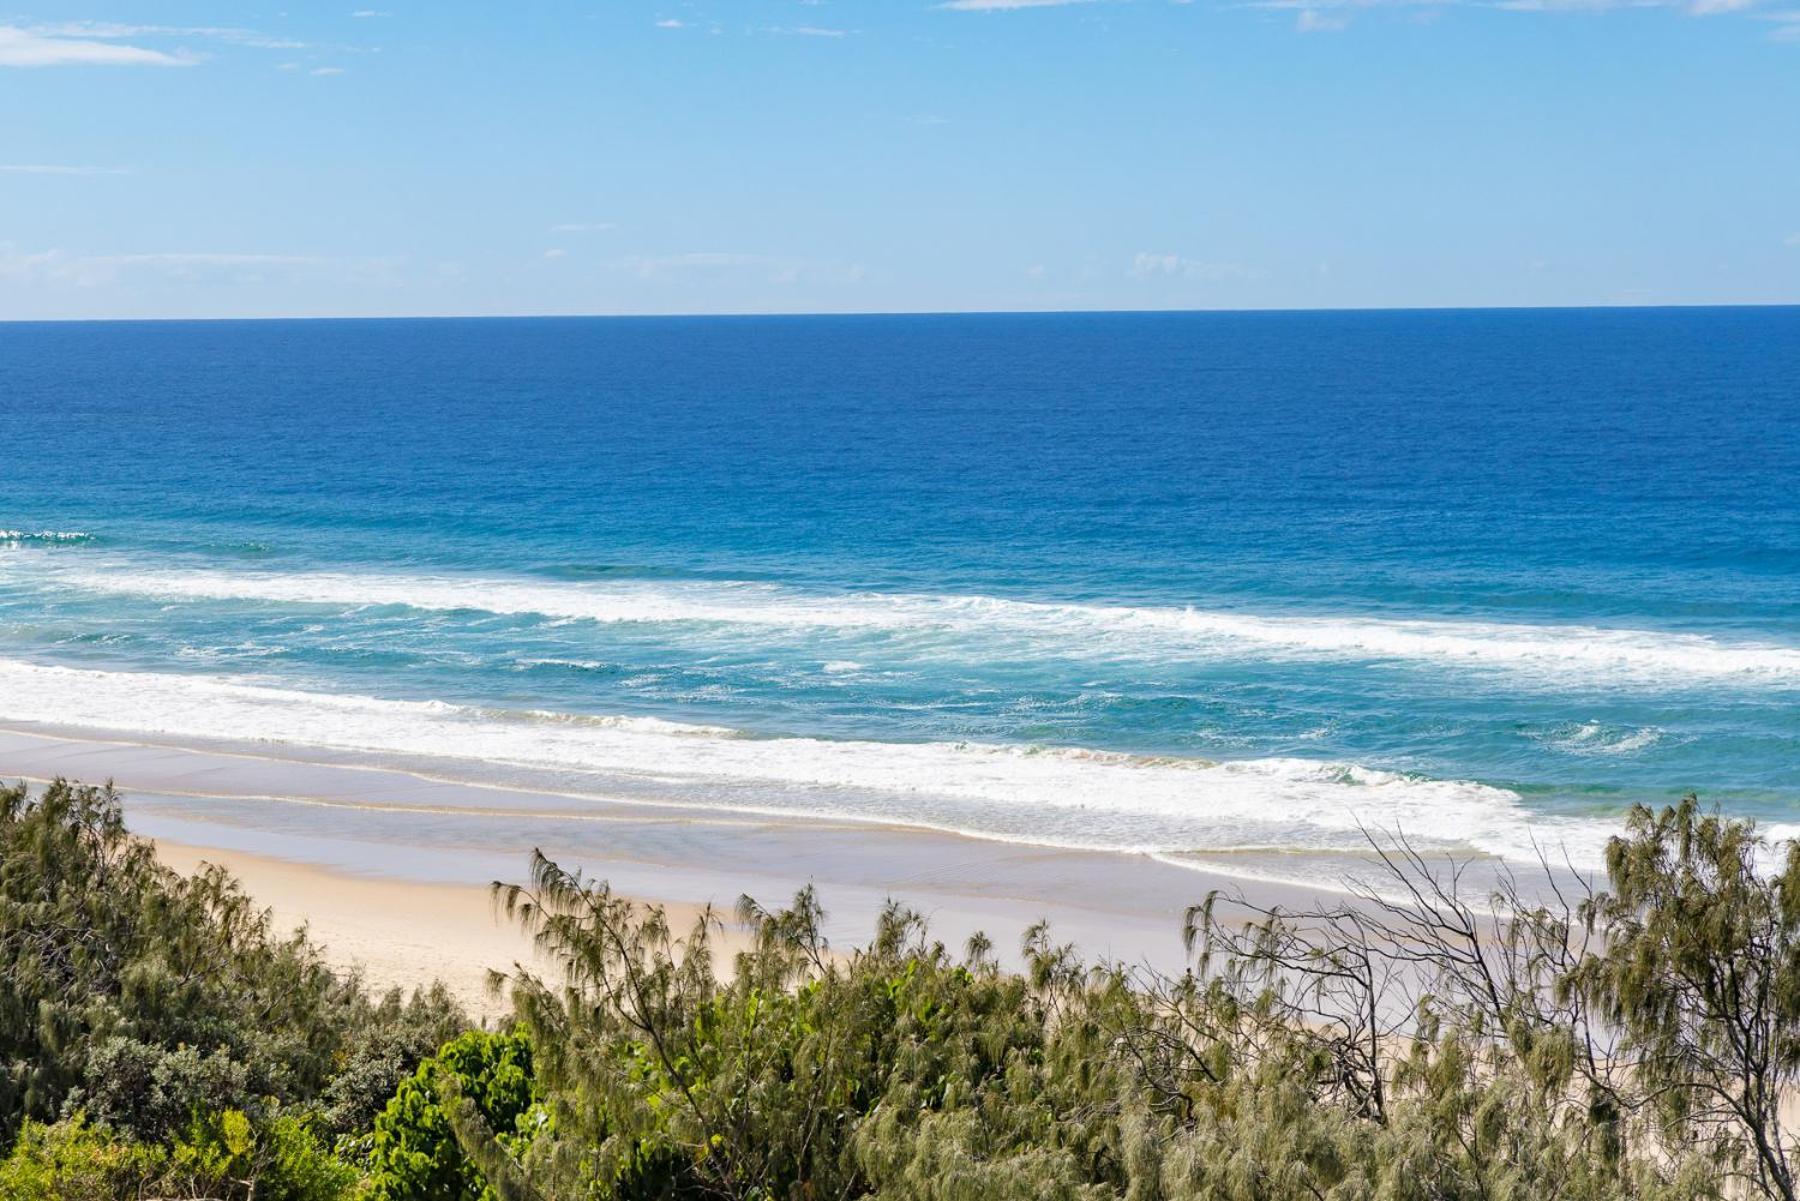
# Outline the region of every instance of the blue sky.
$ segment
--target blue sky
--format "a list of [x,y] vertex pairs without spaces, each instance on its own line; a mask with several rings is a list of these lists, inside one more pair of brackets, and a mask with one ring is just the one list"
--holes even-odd
[[1800,302],[1800,0],[1075,0],[883,0],[711,0],[475,3],[367,0],[377,6],[96,3],[0,11],[0,318],[200,316],[1327,307]]

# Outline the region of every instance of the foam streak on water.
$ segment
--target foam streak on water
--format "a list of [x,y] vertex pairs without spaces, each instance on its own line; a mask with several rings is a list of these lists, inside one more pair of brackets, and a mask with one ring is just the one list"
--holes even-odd
[[1580,625],[1536,625],[1342,616],[1262,615],[1188,608],[1042,603],[981,596],[848,593],[824,596],[766,584],[690,583],[577,584],[480,577],[143,569],[117,562],[107,567],[59,571],[54,578],[70,588],[172,601],[256,601],[334,609],[393,606],[432,611],[528,615],[612,624],[741,626],[953,636],[969,641],[999,639],[1044,655],[1114,654],[1411,661],[1507,671],[1550,686],[1599,677],[1627,686],[1648,687],[1713,680],[1800,688],[1800,647],[1747,641],[1728,642],[1708,635]]

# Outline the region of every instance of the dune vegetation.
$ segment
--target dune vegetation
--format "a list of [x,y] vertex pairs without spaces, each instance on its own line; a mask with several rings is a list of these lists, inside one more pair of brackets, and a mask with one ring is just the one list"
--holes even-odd
[[907,909],[892,904],[860,948],[828,948],[810,891],[777,910],[739,904],[748,947],[727,956],[710,916],[691,929],[539,856],[524,883],[495,887],[502,910],[534,933],[555,973],[497,977],[513,1008],[501,1028],[476,1028],[440,989],[378,997],[330,970],[306,935],[280,932],[222,869],[179,877],[126,829],[111,789],[63,783],[0,790],[0,1198],[10,1201],[211,1198],[227,1201],[674,1199],[1215,1199],[1219,1200],[1794,1197],[1794,1135],[1783,1103],[1800,1068],[1800,852],[1687,802],[1638,812],[1609,850],[1605,885],[1577,895],[1503,885],[1495,896],[1463,897],[1456,875],[1392,842],[1384,888],[1311,913],[1252,911],[1237,898],[1207,897],[1187,915],[1193,968],[1178,978],[1083,960],[1036,928],[1006,971],[983,940],[948,949]]

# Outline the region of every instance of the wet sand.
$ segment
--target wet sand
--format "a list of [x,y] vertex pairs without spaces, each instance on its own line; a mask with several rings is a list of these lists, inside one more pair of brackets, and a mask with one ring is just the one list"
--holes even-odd
[[159,745],[82,731],[0,730],[0,778],[42,781],[62,776],[94,784],[111,778],[124,795],[128,825],[156,842],[165,861],[186,871],[203,858],[231,867],[285,925],[306,923],[339,964],[358,967],[372,984],[407,986],[442,977],[478,1012],[495,1012],[482,984],[488,968],[506,968],[530,947],[494,913],[487,885],[524,878],[533,847],[630,895],[683,909],[678,918],[709,902],[728,914],[743,893],[772,908],[811,883],[828,912],[827,932],[835,948],[848,949],[866,939],[882,906],[893,897],[928,917],[933,935],[955,949],[981,930],[1010,962],[1026,929],[1041,920],[1083,953],[1178,972],[1188,963],[1181,935],[1184,910],[1216,888],[1241,892],[1257,904],[1303,905],[1324,899],[1321,889],[1255,878],[1260,863],[1248,856],[1239,875],[1180,865],[1157,856],[1044,848],[892,826],[777,818],[701,808],[610,801],[529,788],[473,785],[339,755],[329,762],[283,757],[289,748]]

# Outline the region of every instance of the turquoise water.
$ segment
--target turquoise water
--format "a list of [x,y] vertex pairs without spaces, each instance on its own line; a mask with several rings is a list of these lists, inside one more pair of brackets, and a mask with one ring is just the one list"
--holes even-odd
[[251,742],[272,756],[350,751],[455,778],[548,780],[574,794],[922,824],[1026,842],[1168,852],[1354,848],[1360,824],[1397,825],[1430,844],[1509,855],[1557,841],[1588,862],[1627,805],[1696,790],[1727,809],[1784,825],[1800,818],[1800,309],[1417,313],[299,322],[0,325],[0,413],[7,464],[0,518],[0,721]]

